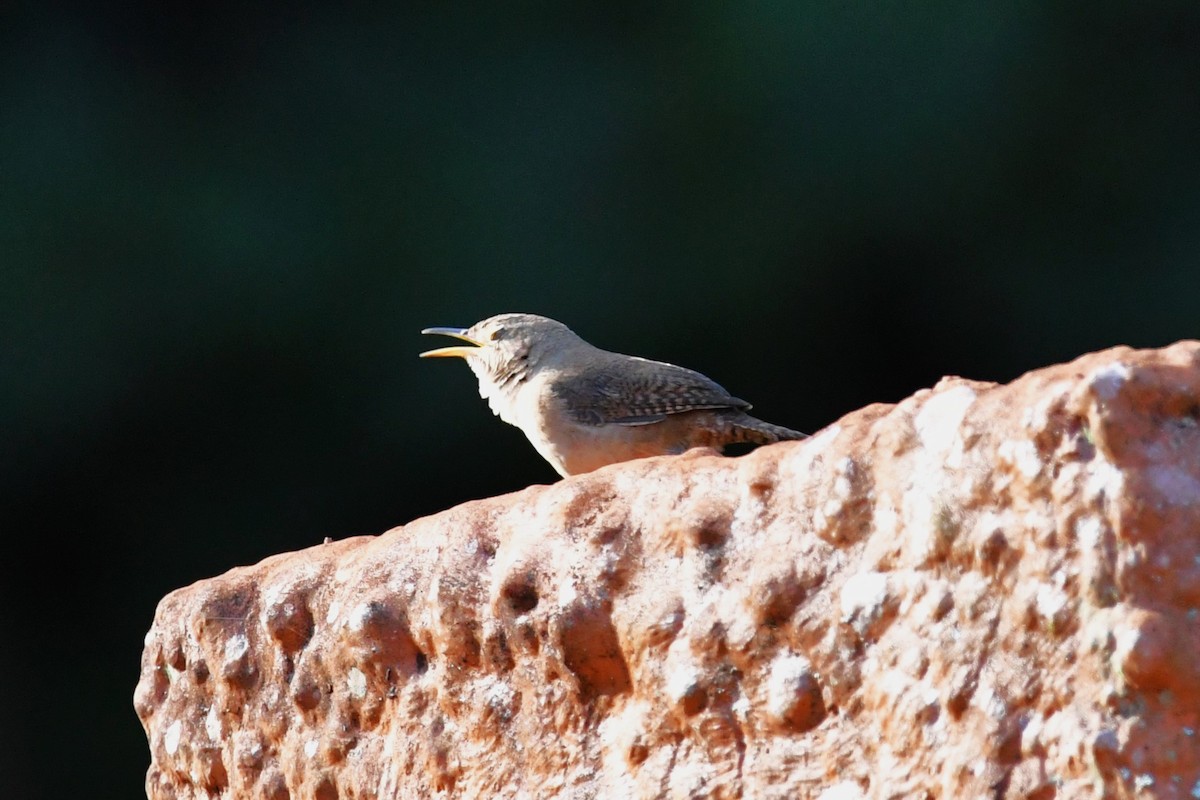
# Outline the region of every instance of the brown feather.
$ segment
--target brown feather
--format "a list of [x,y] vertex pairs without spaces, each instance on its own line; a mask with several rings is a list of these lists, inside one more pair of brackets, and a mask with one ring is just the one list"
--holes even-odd
[[595,425],[609,424],[640,425],[661,421],[668,415],[705,409],[750,409],[750,404],[729,394],[723,387],[698,372],[671,364],[603,352],[605,357],[598,359],[582,371],[566,373],[549,388],[563,403],[570,415],[581,423]]

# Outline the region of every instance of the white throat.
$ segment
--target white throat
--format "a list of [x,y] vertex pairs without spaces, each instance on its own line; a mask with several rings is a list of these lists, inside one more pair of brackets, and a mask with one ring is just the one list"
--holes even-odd
[[523,425],[518,412],[520,407],[518,396],[526,383],[514,379],[502,384],[493,380],[486,364],[477,358],[470,358],[467,362],[478,380],[480,396],[486,400],[493,413],[506,423],[519,427]]

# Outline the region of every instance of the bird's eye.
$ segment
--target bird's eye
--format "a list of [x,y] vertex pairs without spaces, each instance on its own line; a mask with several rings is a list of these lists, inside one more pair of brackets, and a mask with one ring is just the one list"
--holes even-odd
[[493,331],[490,338],[492,341],[496,341],[500,340],[504,338],[507,332],[505,328],[499,327]]

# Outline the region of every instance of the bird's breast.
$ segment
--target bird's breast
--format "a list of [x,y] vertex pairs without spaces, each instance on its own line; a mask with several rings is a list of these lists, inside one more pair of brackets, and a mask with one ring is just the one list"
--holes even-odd
[[690,446],[687,427],[679,424],[682,420],[669,418],[661,422],[638,426],[614,424],[589,424],[580,422],[555,395],[547,393],[541,397],[537,413],[528,426],[520,426],[537,451],[563,476],[585,473],[615,463],[643,457],[678,453]]

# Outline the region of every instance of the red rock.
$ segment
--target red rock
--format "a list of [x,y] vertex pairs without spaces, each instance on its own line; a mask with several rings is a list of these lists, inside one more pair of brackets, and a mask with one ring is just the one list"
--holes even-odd
[[876,405],[849,415],[807,441],[765,447],[736,460],[706,452],[629,462],[559,482],[461,506],[377,536],[348,539],[278,556],[174,592],[161,601],[146,641],[135,704],[152,748],[146,790],[150,798],[707,797],[796,798],[1197,797],[1200,786],[1200,342],[1182,342],[1159,351],[1116,348],[1028,374],[1005,387],[951,378],[894,406]]

